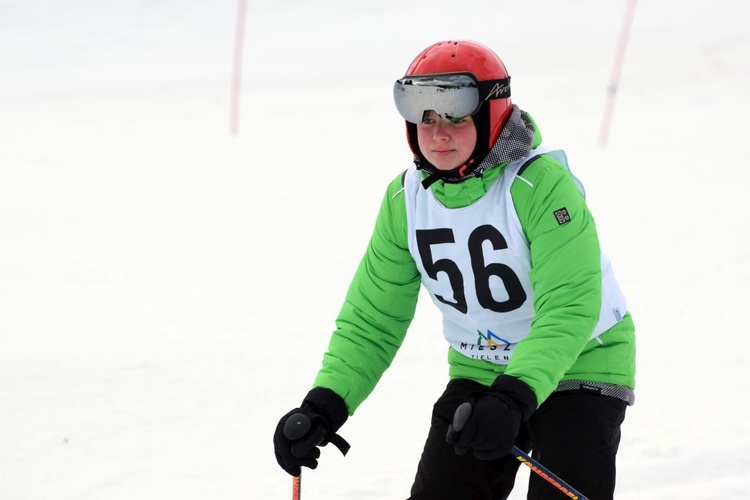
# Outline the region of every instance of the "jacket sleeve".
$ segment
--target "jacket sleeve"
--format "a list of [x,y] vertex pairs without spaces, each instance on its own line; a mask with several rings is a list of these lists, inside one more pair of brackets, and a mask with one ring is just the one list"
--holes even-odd
[[323,365],[315,379],[314,386],[331,389],[343,398],[350,414],[366,399],[391,363],[403,341],[407,330],[414,316],[420,285],[419,273],[408,249],[404,197],[400,175],[389,186],[380,208],[369,244],[350,285],[343,305],[336,321],[336,327],[323,358]]
[[542,155],[522,173],[523,180],[516,179],[511,189],[514,203],[530,248],[532,267],[530,277],[534,291],[534,305],[535,315],[529,335],[518,344],[505,373],[524,380],[535,392],[540,404],[546,399],[576,360],[588,341],[598,320],[601,304],[601,253],[594,221],[582,196],[565,168],[550,157]]

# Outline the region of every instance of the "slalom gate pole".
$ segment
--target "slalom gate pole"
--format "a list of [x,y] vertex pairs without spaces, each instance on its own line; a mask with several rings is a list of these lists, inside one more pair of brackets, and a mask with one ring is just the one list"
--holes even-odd
[[584,495],[579,492],[530,456],[515,446],[513,446],[511,453],[522,463],[527,466],[535,473],[544,479],[563,493],[570,498],[576,500],[589,500]]
[[624,19],[618,43],[609,86],[607,90],[607,98],[605,106],[604,114],[600,130],[599,142],[602,146],[606,145],[609,137],[609,131],[612,119],[616,96],[618,89],[627,46],[635,11],[636,0],[628,0]]
[[234,47],[230,95],[230,135],[237,136],[239,129],[239,108],[241,88],[242,59],[244,40],[245,22],[248,0],[238,0],[238,7],[236,21]]

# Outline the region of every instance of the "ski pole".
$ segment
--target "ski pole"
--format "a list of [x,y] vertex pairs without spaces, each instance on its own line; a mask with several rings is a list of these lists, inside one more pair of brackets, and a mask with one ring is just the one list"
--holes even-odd
[[[284,436],[291,441],[292,441],[302,438],[310,429],[311,423],[308,417],[300,413],[298,413],[291,416],[284,425]],[[293,477],[292,482],[292,500],[301,500],[301,470],[299,475]]]
[[536,460],[515,446],[513,446],[512,453],[519,461],[530,468],[534,472],[554,486],[568,497],[575,500],[588,500],[586,497],[549,470]]
[[[312,425],[308,416],[302,413],[295,413],[289,417],[284,426],[283,432],[285,437],[291,441],[294,441],[303,438],[310,430]],[[328,441],[333,444],[340,450],[343,455],[346,455],[350,447],[349,443],[338,434],[334,434]],[[301,500],[301,471],[298,476],[294,476],[292,482],[292,500]],[[321,445],[318,442],[316,446]]]
[[[588,500],[586,497],[530,456],[515,446],[513,446],[511,453],[517,459],[568,497],[575,500]],[[456,433],[460,432],[466,424],[470,416],[472,409],[470,402],[465,402],[458,407],[455,413],[452,425],[449,431]]]
[[292,480],[292,500],[301,500],[301,471],[299,476],[294,476]]

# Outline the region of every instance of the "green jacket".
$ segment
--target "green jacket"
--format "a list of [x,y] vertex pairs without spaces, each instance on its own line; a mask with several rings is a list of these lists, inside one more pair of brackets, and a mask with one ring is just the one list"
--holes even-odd
[[[511,187],[511,195],[530,248],[535,315],[529,335],[519,342],[509,364],[501,365],[466,357],[451,348],[448,355],[449,377],[471,379],[489,386],[501,372],[519,378],[532,387],[540,405],[562,380],[582,380],[609,383],[634,388],[635,358],[634,326],[630,314],[596,339],[588,340],[598,320],[601,303],[601,276],[600,249],[594,220],[567,170],[548,155],[542,155],[530,164],[521,175],[527,182],[516,180]],[[352,281],[314,386],[328,388],[342,396],[351,415],[371,392],[394,358],[414,317],[420,285],[420,276],[408,247],[406,214],[401,174],[387,188],[369,245]],[[471,178],[456,184],[436,182],[430,188],[447,208],[465,207],[480,199],[508,164],[501,164],[487,170],[481,178]],[[571,222],[561,226],[549,214],[564,206],[571,215]],[[537,128],[532,144],[534,148],[541,144],[541,136]]]

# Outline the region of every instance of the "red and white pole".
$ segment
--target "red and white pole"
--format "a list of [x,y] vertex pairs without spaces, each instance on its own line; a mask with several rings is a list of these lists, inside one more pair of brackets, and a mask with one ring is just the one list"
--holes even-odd
[[618,44],[610,81],[603,119],[600,131],[599,143],[605,146],[608,140],[610,126],[612,118],[616,96],[619,84],[630,32],[634,16],[636,0],[628,0],[627,6]]
[[247,7],[247,0],[238,0],[238,6],[235,33],[234,54],[232,68],[230,106],[230,134],[237,137],[239,130],[239,109],[241,86],[242,58],[244,39],[245,22]]

